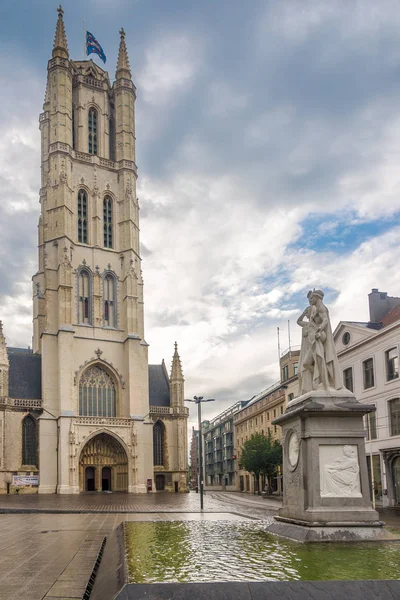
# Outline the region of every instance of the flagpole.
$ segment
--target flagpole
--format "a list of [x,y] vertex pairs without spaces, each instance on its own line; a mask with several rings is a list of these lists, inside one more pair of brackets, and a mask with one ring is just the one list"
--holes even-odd
[[85,18],[84,16],[83,23],[83,34],[84,38],[83,53],[83,60],[86,60],[86,23]]

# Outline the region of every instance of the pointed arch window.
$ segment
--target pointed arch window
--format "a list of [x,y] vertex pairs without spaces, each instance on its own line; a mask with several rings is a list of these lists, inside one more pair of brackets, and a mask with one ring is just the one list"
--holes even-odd
[[113,328],[117,327],[116,308],[116,287],[117,283],[115,275],[111,273],[107,273],[104,278],[103,283],[103,320],[104,326]]
[[79,384],[79,415],[85,416],[116,417],[116,391],[115,382],[108,372],[96,365],[94,365],[85,370],[81,377]]
[[92,324],[91,304],[92,280],[91,274],[89,270],[85,268],[78,270],[78,323],[85,324]]
[[89,109],[88,122],[88,150],[89,154],[96,155],[98,154],[97,134],[98,132],[97,128],[98,120],[97,110],[92,107]]
[[103,203],[103,214],[104,236],[104,247],[109,248],[113,248],[113,204],[111,196],[105,196]]
[[28,415],[24,419],[22,423],[22,465],[32,465],[37,466],[37,428],[36,423],[32,416]]
[[164,426],[161,421],[157,421],[153,428],[153,464],[156,466],[164,466],[164,440],[165,436],[164,431]]
[[85,190],[80,189],[78,193],[78,242],[86,244],[88,243],[87,232],[87,195]]

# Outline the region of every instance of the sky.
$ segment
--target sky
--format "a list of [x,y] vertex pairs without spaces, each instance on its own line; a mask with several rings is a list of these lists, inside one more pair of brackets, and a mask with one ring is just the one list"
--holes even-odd
[[[211,397],[217,401],[204,405],[203,416],[210,419],[238,400],[247,400],[279,379],[277,327],[281,330],[281,350],[288,347],[288,320],[293,346],[301,339],[295,321],[307,303],[306,294],[311,287],[323,288],[334,328],[340,320],[368,320],[368,294],[373,287],[400,296],[400,278],[400,3],[388,0],[300,1],[244,0],[67,0],[63,7],[70,57],[83,59],[83,20],[105,50],[110,77],[114,79],[120,27],[124,27],[134,81],[138,91],[136,117],[138,188],[145,297],[145,327],[150,363],[171,362],[174,344],[177,340],[185,378],[185,395]],[[39,213],[40,143],[38,120],[44,98],[47,64],[53,44],[58,1],[2,0],[0,7],[0,129],[0,181],[2,189],[0,208],[0,315],[9,346],[26,346],[32,342],[31,278],[37,268],[37,225]],[[196,424],[196,410],[192,404],[189,426]]]

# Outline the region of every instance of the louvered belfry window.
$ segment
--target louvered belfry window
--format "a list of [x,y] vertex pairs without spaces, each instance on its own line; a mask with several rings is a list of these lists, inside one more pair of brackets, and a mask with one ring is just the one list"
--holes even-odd
[[115,300],[115,295],[116,281],[114,276],[109,272],[104,279],[103,288],[104,310],[104,325],[107,327],[116,327]]
[[88,150],[89,154],[96,155],[98,154],[97,133],[97,112],[95,108],[90,108],[88,118]]
[[92,313],[91,308],[91,275],[90,271],[84,268],[79,271],[78,278],[78,323],[82,324],[86,324],[90,325],[92,321],[91,316]]
[[105,196],[103,203],[103,214],[104,236],[104,247],[109,248],[113,248],[113,207],[112,198],[109,196]]
[[79,383],[79,415],[84,416],[116,417],[116,390],[114,380],[105,370],[95,365],[90,367],[83,373]]
[[78,242],[87,244],[88,241],[87,236],[87,195],[85,190],[81,189],[78,193]]

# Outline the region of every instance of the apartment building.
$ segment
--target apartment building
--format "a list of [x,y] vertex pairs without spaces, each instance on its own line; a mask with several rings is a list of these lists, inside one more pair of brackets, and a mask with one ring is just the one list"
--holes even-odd
[[[341,321],[334,332],[334,338],[345,387],[353,391],[360,402],[375,404],[376,412],[370,414],[369,424],[365,418],[367,462],[371,475],[371,461],[373,466],[374,490],[377,502],[387,506],[400,505],[400,390],[399,367],[400,319],[400,297],[389,297],[386,292],[381,292],[377,289],[373,289],[369,296],[370,321],[366,322]],[[372,477],[370,483],[372,489]]]
[[239,401],[210,421],[202,421],[202,428],[204,456],[205,489],[224,490],[234,491],[236,488],[236,470],[235,465],[236,457],[234,449],[234,417],[249,401]]

